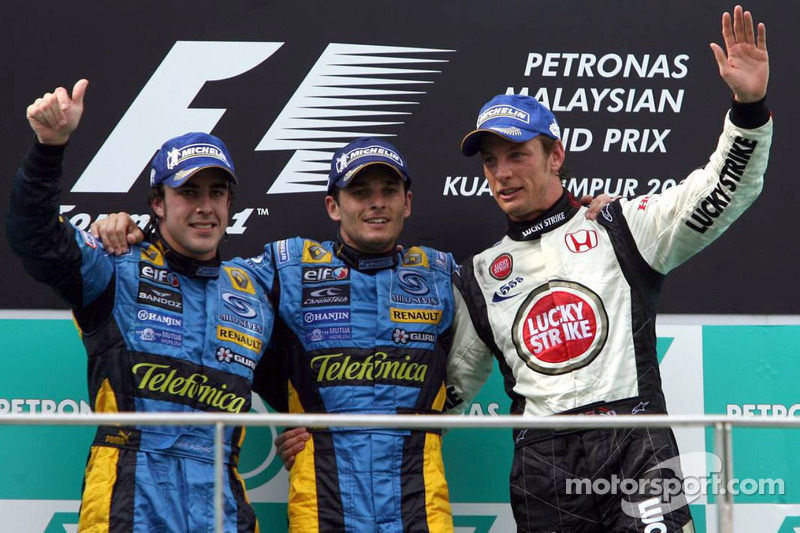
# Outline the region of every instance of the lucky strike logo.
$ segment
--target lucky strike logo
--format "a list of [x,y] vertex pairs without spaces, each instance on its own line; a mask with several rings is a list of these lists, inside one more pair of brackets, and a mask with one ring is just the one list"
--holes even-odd
[[607,313],[599,296],[585,286],[573,282],[554,280],[533,290],[519,309],[513,325],[512,337],[518,354],[533,371],[549,375],[556,375],[570,372],[590,364],[601,351],[607,341],[608,327]]
[[513,260],[510,254],[505,253],[494,259],[489,268],[490,275],[497,280],[504,280],[510,275],[513,268]]

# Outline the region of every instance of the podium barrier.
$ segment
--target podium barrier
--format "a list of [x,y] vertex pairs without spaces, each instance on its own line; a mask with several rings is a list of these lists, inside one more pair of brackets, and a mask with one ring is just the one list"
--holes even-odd
[[[561,416],[541,417],[526,417],[507,415],[487,417],[467,417],[459,415],[358,415],[304,414],[234,414],[113,413],[102,414],[33,415],[29,414],[0,415],[0,425],[54,425],[77,426],[110,425],[215,425],[215,480],[214,501],[216,533],[223,533],[222,515],[223,439],[225,426],[336,427],[359,427],[416,429],[490,428],[561,429],[590,429],[712,426],[714,431],[714,450],[722,461],[720,480],[723,487],[727,487],[732,478],[733,468],[732,427],[791,428],[800,427],[800,418],[745,418],[726,416],[653,415],[594,417]],[[718,533],[733,533],[733,492],[725,491],[717,504]]]

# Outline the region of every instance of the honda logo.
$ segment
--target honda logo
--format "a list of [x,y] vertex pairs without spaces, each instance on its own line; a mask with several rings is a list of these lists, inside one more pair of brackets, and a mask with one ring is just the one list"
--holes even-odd
[[574,253],[582,253],[590,250],[596,247],[598,243],[597,233],[593,230],[579,230],[579,231],[565,235],[565,242],[568,249]]

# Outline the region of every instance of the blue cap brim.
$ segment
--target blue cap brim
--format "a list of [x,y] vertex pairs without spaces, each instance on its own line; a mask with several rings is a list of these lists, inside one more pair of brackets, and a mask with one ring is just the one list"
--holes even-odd
[[507,140],[517,143],[527,142],[541,134],[537,132],[532,132],[520,129],[521,135],[512,135],[489,128],[483,128],[474,130],[466,135],[461,142],[461,151],[466,156],[472,156],[479,152],[482,136],[486,133],[490,133]]
[[385,161],[371,161],[358,166],[349,173],[349,177],[347,174],[336,179],[332,186],[328,188],[328,194],[331,194],[333,187],[346,188],[361,171],[370,166],[377,165],[385,166],[391,169],[400,177],[403,182],[410,184],[410,177],[404,173],[397,167]]
[[200,165],[189,170],[189,171],[182,174],[178,177],[178,172],[172,175],[161,183],[172,188],[179,188],[198,172],[206,169],[217,168],[224,171],[228,176],[231,181],[235,184],[238,184],[238,179],[229,169],[221,165]]

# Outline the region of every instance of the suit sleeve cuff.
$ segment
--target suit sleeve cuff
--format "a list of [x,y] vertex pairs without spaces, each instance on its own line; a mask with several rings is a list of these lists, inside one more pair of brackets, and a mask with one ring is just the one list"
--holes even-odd
[[745,129],[755,129],[760,127],[767,123],[771,116],[771,112],[766,104],[766,96],[758,101],[750,103],[740,103],[734,100],[732,102],[730,116],[731,122],[736,126]]

